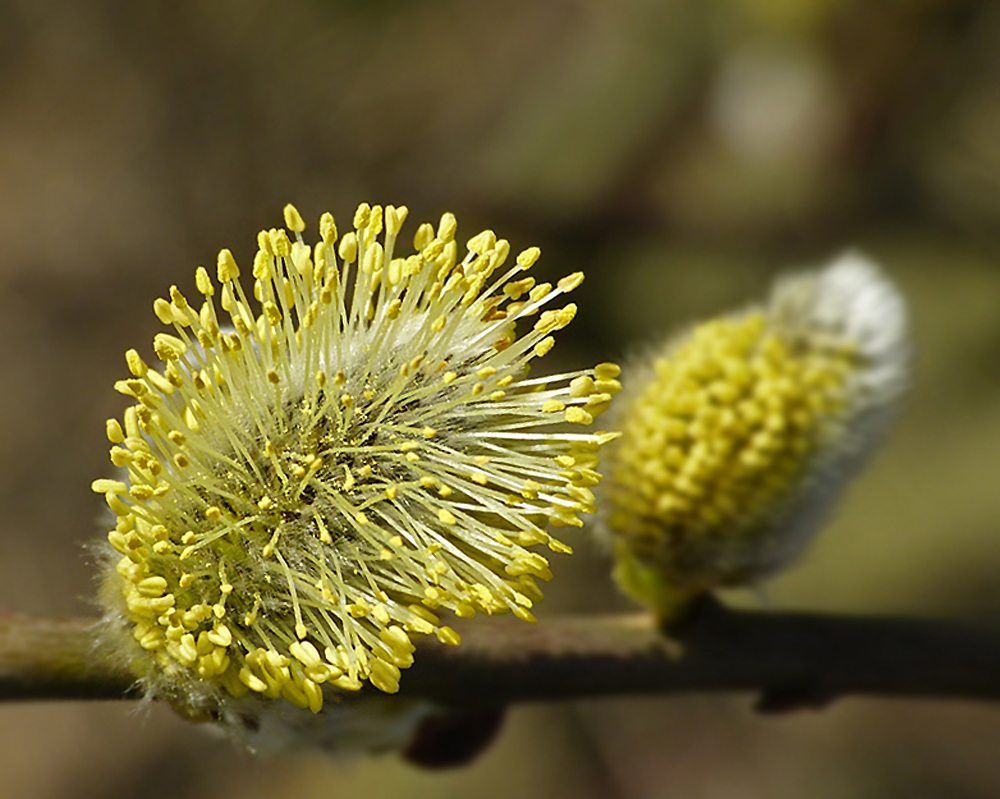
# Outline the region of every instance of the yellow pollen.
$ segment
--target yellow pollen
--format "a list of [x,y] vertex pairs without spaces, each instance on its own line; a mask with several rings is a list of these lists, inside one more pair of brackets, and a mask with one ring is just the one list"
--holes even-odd
[[[851,368],[849,353],[839,356],[820,351],[796,351],[770,330],[760,313],[737,319],[716,320],[699,326],[675,351],[655,362],[656,376],[626,412],[622,438],[613,461],[611,527],[635,540],[656,541],[656,531],[680,531],[696,539],[737,536],[780,508],[809,464],[812,456],[836,431],[844,405],[845,379]],[[615,371],[604,366],[595,370],[604,383]],[[762,402],[771,410],[763,413]]]

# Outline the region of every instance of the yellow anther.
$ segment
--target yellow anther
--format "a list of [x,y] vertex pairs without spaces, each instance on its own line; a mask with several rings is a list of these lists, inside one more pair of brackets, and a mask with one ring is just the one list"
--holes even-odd
[[148,367],[142,359],[134,349],[129,349],[126,353],[126,360],[128,368],[133,375],[138,378],[144,377],[148,371]]
[[348,264],[353,264],[357,257],[358,249],[357,235],[353,232],[349,232],[342,237],[338,249],[338,254],[343,261]]
[[168,396],[174,393],[175,388],[168,378],[165,377],[155,370],[149,370],[146,374],[146,379],[155,389]]
[[314,645],[308,641],[300,641],[291,644],[289,647],[290,654],[308,668],[313,668],[321,665],[322,660]]
[[229,249],[221,249],[218,255],[217,262],[217,278],[222,285],[237,280],[240,274],[238,267],[232,254]]
[[518,281],[513,281],[506,284],[503,288],[504,293],[513,300],[517,300],[526,292],[530,291],[535,286],[535,278],[529,276]]
[[400,311],[402,307],[402,300],[397,298],[391,302],[386,307],[386,316],[390,319],[398,319]]
[[585,375],[575,378],[570,384],[570,396],[577,398],[581,398],[589,396],[595,392],[595,385],[594,380],[590,377]]
[[192,433],[196,433],[200,432],[201,426],[193,406],[194,400],[192,400],[192,404],[184,408],[182,415],[183,421]]
[[109,492],[105,494],[106,501],[112,512],[117,516],[128,516],[131,512],[131,508],[119,498],[117,493]]
[[[547,299],[552,290],[552,287],[550,283],[543,283],[538,285],[529,292],[529,298],[532,303],[537,303],[540,301]],[[554,314],[556,312],[549,312],[550,314]]]
[[106,494],[110,493],[115,494],[123,494],[128,492],[128,487],[126,483],[115,480],[102,478],[93,481],[91,485],[91,490],[96,493],[101,493]]
[[523,270],[530,269],[533,264],[537,261],[540,256],[541,252],[538,247],[532,247],[523,251],[517,256],[516,263]]
[[298,233],[302,233],[305,229],[305,222],[297,209],[291,204],[287,204],[283,210],[284,219],[286,227],[293,232]]
[[207,271],[203,266],[199,266],[195,274],[196,288],[203,296],[210,297],[216,293],[210,277]]
[[145,501],[151,499],[153,496],[153,490],[151,487],[144,485],[135,485],[129,490],[129,494],[135,499],[139,501]]
[[572,302],[557,312],[557,317],[559,328],[560,329],[566,326],[574,319],[578,309],[577,305]]
[[285,230],[281,229],[271,229],[268,233],[271,251],[277,257],[288,257],[291,253],[291,243]]
[[486,253],[493,249],[497,241],[495,233],[489,229],[481,232],[468,241],[466,246],[469,251],[481,255]]
[[110,459],[116,467],[122,468],[133,462],[135,456],[129,450],[118,447],[113,447],[110,451]]
[[538,342],[533,349],[533,352],[536,356],[541,357],[547,354],[554,346],[555,342],[553,336],[547,336]]
[[163,361],[171,361],[180,359],[187,351],[187,345],[180,339],[172,335],[164,333],[159,333],[154,338],[154,351],[158,357]]
[[157,317],[163,324],[168,325],[174,324],[176,319],[173,308],[169,302],[162,298],[158,298],[154,302],[153,306],[154,312]]
[[438,512],[438,517],[441,522],[446,525],[452,526],[457,524],[457,519],[447,508],[441,508]]
[[444,644],[452,646],[459,646],[461,643],[461,638],[459,634],[450,627],[441,627],[436,630],[436,637]]
[[593,416],[588,412],[579,407],[574,406],[566,409],[565,418],[567,422],[582,424],[590,424],[593,420]]
[[494,246],[489,268],[492,270],[503,264],[506,260],[510,251],[510,244],[508,240],[504,239],[498,239]]
[[382,268],[384,257],[384,251],[380,243],[375,242],[365,251],[361,268],[368,274],[373,274]]
[[563,278],[557,283],[557,287],[565,293],[572,291],[582,283],[584,279],[584,272],[577,272]]
[[428,223],[422,223],[418,228],[414,236],[414,247],[418,252],[422,250],[432,241],[435,236],[434,229],[432,225]]
[[[261,256],[260,260],[266,261],[267,259],[275,254],[272,247],[272,240],[269,231],[262,230],[258,232],[257,236],[258,252],[258,256]],[[257,260],[255,257],[254,277],[260,276],[257,272]]]
[[356,230],[361,230],[368,226],[369,221],[371,217],[371,206],[367,203],[361,203],[357,208],[353,220],[353,225]]
[[127,380],[125,381],[119,381],[115,384],[115,388],[121,393],[137,398],[141,397],[148,393],[148,388],[145,383],[139,380]]
[[337,224],[333,219],[333,215],[327,210],[319,219],[319,234],[323,239],[323,243],[330,248],[337,240]]
[[383,207],[380,205],[371,206],[371,213],[366,227],[365,234],[366,244],[374,239],[383,229]]
[[392,259],[386,271],[386,280],[390,286],[396,287],[402,282],[405,262],[403,258]]
[[161,597],[167,589],[168,585],[166,579],[161,576],[153,576],[141,580],[137,585],[137,589],[141,595],[152,598]]
[[422,253],[422,256],[425,261],[436,261],[439,257],[444,252],[445,246],[444,242],[439,238],[433,238],[424,249]]
[[403,224],[408,214],[408,210],[405,206],[395,207],[391,205],[386,207],[385,212],[385,221],[386,231],[388,235],[394,237],[398,235]]
[[119,422],[115,419],[108,419],[106,422],[106,434],[110,443],[119,444],[125,441],[124,433]]
[[263,304],[264,313],[269,323],[273,326],[277,326],[281,321],[281,311],[276,303],[269,301]]
[[398,667],[382,660],[373,660],[371,666],[371,672],[369,678],[373,686],[386,693],[396,693],[399,688],[400,673]]
[[175,309],[183,311],[189,308],[188,301],[180,291],[176,285],[172,285],[170,288],[170,292],[171,302]]
[[264,693],[268,691],[268,684],[263,680],[257,676],[247,667],[244,667],[239,670],[238,676],[239,680],[251,690],[257,693]]
[[442,215],[439,223],[437,237],[441,242],[446,243],[454,239],[457,229],[457,220],[454,214],[447,212]]

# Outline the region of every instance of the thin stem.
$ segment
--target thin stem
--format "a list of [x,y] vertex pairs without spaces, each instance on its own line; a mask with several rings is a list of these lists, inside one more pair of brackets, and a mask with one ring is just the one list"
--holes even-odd
[[[419,641],[414,666],[403,674],[402,692],[457,706],[496,706],[508,703],[623,695],[734,691],[748,691],[760,695],[759,708],[771,711],[821,705],[846,694],[923,698],[1000,699],[1000,628],[937,620],[731,611],[710,602],[697,616],[667,637],[648,615],[573,617],[549,620],[534,626],[506,619],[483,619],[456,625],[464,640],[460,647],[447,647],[430,638]],[[88,619],[56,620],[4,614],[0,619],[0,700],[136,698],[139,694],[129,674],[96,648],[95,621]]]

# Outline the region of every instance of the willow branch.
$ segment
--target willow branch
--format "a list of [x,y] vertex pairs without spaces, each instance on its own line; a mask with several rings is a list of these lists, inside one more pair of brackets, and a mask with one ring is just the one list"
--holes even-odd
[[[549,620],[534,626],[498,618],[457,625],[464,644],[454,649],[427,638],[419,642],[414,666],[403,675],[402,692],[458,706],[497,706],[514,702],[646,694],[672,694],[690,692],[750,691],[760,695],[762,709],[777,710],[824,703],[848,694],[1000,700],[1000,629],[948,621],[793,613],[734,612],[712,604],[684,628],[665,636],[649,616],[575,617]],[[112,699],[138,696],[130,675],[99,654],[94,642],[94,621],[82,619],[56,620],[0,615],[0,699]]]

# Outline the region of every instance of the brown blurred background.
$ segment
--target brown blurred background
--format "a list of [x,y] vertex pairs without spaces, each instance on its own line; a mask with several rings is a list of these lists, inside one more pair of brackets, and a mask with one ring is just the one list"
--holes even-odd
[[[466,235],[490,225],[518,248],[539,243],[546,276],[586,269],[578,317],[551,357],[579,363],[618,357],[686,322],[762,294],[775,270],[825,259],[846,246],[860,246],[881,260],[911,301],[917,355],[914,385],[900,426],[800,567],[768,587],[763,602],[778,607],[999,617],[1000,598],[1000,6],[988,0],[497,0],[482,2],[398,0],[233,0],[126,3],[118,0],[0,0],[0,514],[0,607],[45,614],[90,613],[91,565],[82,545],[97,535],[102,503],[89,492],[89,481],[108,472],[103,421],[122,407],[110,385],[125,373],[124,349],[147,351],[157,325],[150,304],[172,281],[189,288],[194,267],[227,245],[246,263],[259,227],[280,224],[283,203],[294,201],[309,220],[328,208],[346,222],[359,200],[408,205],[415,222],[454,209]],[[1000,708],[957,703],[848,700],[820,713],[761,719],[737,697],[608,701],[516,708],[496,747],[468,769],[442,774],[420,772],[392,757],[344,765],[317,753],[259,762],[175,719],[162,707],[140,712],[118,703],[0,707],[0,797],[330,797],[680,797],[684,799],[860,798],[957,799],[1000,796]],[[543,613],[621,609],[598,552],[580,540],[576,557],[560,559]]]

